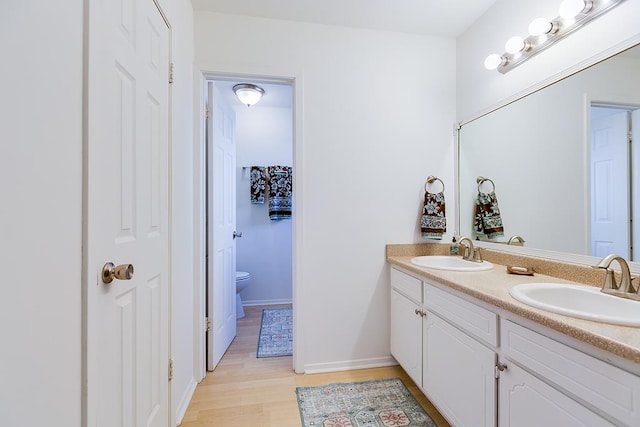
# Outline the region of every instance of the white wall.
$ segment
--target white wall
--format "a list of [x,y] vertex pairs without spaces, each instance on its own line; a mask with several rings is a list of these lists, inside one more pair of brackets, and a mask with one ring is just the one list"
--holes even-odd
[[291,108],[278,108],[262,107],[258,105],[248,108],[244,106],[234,107],[236,114],[237,176],[236,184],[237,194],[237,208],[236,219],[237,229],[244,234],[237,241],[236,271],[248,271],[251,275],[250,285],[240,294],[245,305],[282,303],[291,302],[292,298],[292,220],[270,220],[268,216],[268,199],[262,204],[251,204],[250,199],[250,166],[255,165],[261,166],[280,165],[292,166],[293,162],[293,112]]
[[3,53],[3,65],[0,74],[0,198],[0,263],[3,278],[0,287],[0,336],[2,340],[0,355],[0,424],[15,426],[62,425],[79,427],[81,414],[81,329],[82,165],[82,18],[83,0],[40,1],[10,0],[3,3],[0,18],[0,49]]
[[484,69],[484,59],[491,53],[503,54],[505,40],[514,35],[525,36],[530,21],[539,16],[550,18],[556,17],[560,0],[541,0],[533,2],[526,0],[497,0],[493,6],[457,40],[457,120],[465,120],[482,110],[531,87],[539,82],[550,78],[618,44],[622,44],[640,34],[637,19],[640,14],[640,2],[627,0],[623,2],[607,13],[548,49],[544,51],[503,75],[496,70],[491,71]]
[[[0,294],[0,335],[2,342],[0,361],[0,424],[18,426],[60,425],[79,426],[81,421],[81,343],[82,187],[82,150],[83,10],[87,0],[63,0],[54,2],[34,0],[8,0],[0,15],[0,41],[4,59],[0,81],[0,154],[0,197],[3,201],[0,216],[0,256],[3,278]],[[187,404],[194,381],[193,263],[192,245],[193,233],[192,189],[193,139],[192,92],[193,24],[191,3],[187,0],[165,0],[160,2],[172,25],[173,58],[176,64],[176,81],[172,88],[173,200],[173,321],[173,351],[176,364],[173,385],[174,418],[178,419],[179,404]]]
[[[297,222],[293,230],[297,241],[294,256],[298,327],[303,331],[302,342],[293,343],[306,371],[389,363],[389,278],[384,256],[384,244],[419,241],[418,217],[425,179],[430,174],[438,175],[453,189],[452,123],[455,117],[455,41],[451,39],[233,16],[195,11],[196,65],[205,71],[296,77],[296,135],[300,135],[295,148]],[[451,226],[454,212],[450,209],[449,216]]]

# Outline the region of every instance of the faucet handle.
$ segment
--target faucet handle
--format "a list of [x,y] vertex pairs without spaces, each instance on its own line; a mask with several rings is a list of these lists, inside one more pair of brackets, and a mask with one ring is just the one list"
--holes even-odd
[[482,255],[481,252],[481,248],[474,248],[473,255],[473,261],[475,262],[482,263],[483,261]]

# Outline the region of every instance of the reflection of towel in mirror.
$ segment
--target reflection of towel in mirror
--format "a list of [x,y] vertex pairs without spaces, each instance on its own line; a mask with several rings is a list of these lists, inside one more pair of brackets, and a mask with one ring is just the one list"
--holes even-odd
[[269,166],[267,168],[269,195],[269,218],[272,220],[286,219],[291,218],[292,212],[292,168],[287,166]]
[[427,191],[425,193],[423,209],[421,220],[421,234],[423,238],[441,240],[445,231],[446,233],[446,223],[445,200],[443,192],[437,193],[431,193]]
[[495,238],[504,236],[504,230],[500,212],[495,192],[487,193],[479,192],[475,204],[474,232],[477,234],[482,234],[490,238]]
[[252,166],[250,174],[250,197],[251,203],[256,204],[264,204],[265,200],[264,192],[266,188],[266,172],[265,167],[259,166]]

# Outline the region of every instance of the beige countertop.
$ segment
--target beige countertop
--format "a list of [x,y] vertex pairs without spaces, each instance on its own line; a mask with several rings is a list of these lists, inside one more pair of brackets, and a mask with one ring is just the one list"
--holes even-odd
[[[532,307],[518,301],[509,295],[509,291],[513,286],[523,283],[546,282],[585,284],[603,283],[603,277],[599,272],[588,267],[569,264],[488,250],[483,250],[484,259],[495,264],[494,268],[486,271],[468,272],[447,271],[423,268],[410,263],[413,256],[443,254],[448,253],[448,245],[436,244],[416,244],[414,245],[387,245],[386,250],[388,263],[425,278],[430,279],[489,304],[562,333],[631,362],[640,364],[640,328],[614,325],[565,316]],[[533,276],[507,274],[506,265],[533,267],[537,273]]]

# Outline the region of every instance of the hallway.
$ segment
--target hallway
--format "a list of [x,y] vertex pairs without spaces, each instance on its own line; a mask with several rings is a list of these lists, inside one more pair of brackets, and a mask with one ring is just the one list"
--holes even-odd
[[307,375],[294,373],[292,369],[292,356],[256,359],[256,351],[262,313],[262,309],[284,307],[288,305],[245,307],[246,317],[238,320],[236,337],[214,372],[210,372],[196,389],[181,426],[217,426],[232,427],[265,426],[292,427],[301,425],[295,391],[296,387],[316,386],[336,382],[348,382],[397,377],[401,378],[439,427],[449,426],[411,381],[399,366],[391,367]]

